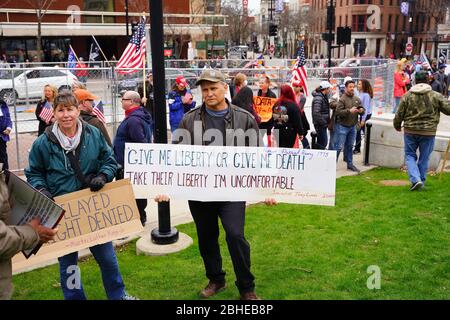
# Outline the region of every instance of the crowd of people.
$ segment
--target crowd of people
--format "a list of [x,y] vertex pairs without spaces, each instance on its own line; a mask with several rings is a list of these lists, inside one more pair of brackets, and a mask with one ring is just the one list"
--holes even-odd
[[[300,81],[276,84],[266,75],[257,82],[259,88],[255,96],[244,73],[238,73],[229,85],[225,75],[218,70],[204,69],[196,84],[200,89],[202,104],[197,105],[185,77],[177,77],[174,85],[168,95],[169,119],[173,143],[187,143],[177,135],[182,129],[194,136],[194,121],[201,121],[202,132],[211,129],[219,130],[225,138],[227,130],[252,130],[264,133],[264,145],[288,148],[307,148],[336,150],[338,160],[341,153],[349,171],[360,172],[353,162],[353,155],[361,152],[361,143],[366,124],[372,115],[373,88],[369,80],[345,78],[341,89],[333,94],[332,85],[324,80],[312,93],[311,126],[305,111],[306,96],[305,84]],[[153,139],[155,106],[152,97],[152,76],[148,75],[145,95],[142,85],[137,91],[127,91],[120,97],[124,117],[112,141],[105,125],[93,111],[94,102],[100,99],[88,90],[84,81],[76,82],[71,89],[59,91],[51,84],[44,86],[42,99],[36,106],[36,117],[39,122],[38,137],[32,146],[25,174],[28,182],[47,197],[52,198],[86,188],[94,192],[101,190],[107,182],[123,178],[125,142],[151,143]],[[419,190],[425,183],[429,157],[432,151],[440,112],[450,115],[450,108],[443,87],[448,88],[449,79],[440,71],[446,67],[438,66],[435,73],[416,68],[411,75],[407,75],[408,63],[400,60],[394,78],[395,113],[394,128],[400,131],[403,125],[405,133],[405,157],[412,190]],[[202,298],[210,297],[227,288],[218,241],[220,219],[226,234],[226,240],[236,277],[236,285],[243,300],[259,299],[255,291],[255,278],[250,269],[250,246],[244,235],[246,202],[211,202],[189,201],[189,207],[197,229],[200,253],[203,259],[208,285],[199,293]],[[0,179],[2,202],[0,221],[0,298],[9,298],[11,294],[11,258],[16,252],[41,242],[50,241],[54,236],[56,231],[42,227],[39,221],[32,221],[26,226],[18,227],[5,225],[9,209],[4,181]],[[109,299],[137,299],[127,294],[112,242],[89,247],[100,268],[104,287]],[[74,289],[67,286],[69,266],[77,265],[78,253],[74,252],[58,258],[62,292],[65,299],[87,299],[82,286]],[[0,159],[4,170],[8,168],[6,146],[12,127],[8,106],[1,101],[0,118]],[[255,109],[254,96],[273,98],[271,117],[262,119]],[[142,225],[146,224],[147,199],[136,199]],[[314,129],[317,135],[317,141],[308,141],[308,133]],[[247,141],[242,144],[232,142],[237,146],[261,146],[258,141],[254,144]],[[154,200],[158,202],[169,201],[168,195],[159,195]],[[267,205],[276,205],[276,199],[264,199]],[[224,140],[213,143],[225,146],[228,141]],[[417,148],[421,154],[417,160]],[[438,81],[442,86],[432,85]],[[192,137],[191,142],[198,141]]]

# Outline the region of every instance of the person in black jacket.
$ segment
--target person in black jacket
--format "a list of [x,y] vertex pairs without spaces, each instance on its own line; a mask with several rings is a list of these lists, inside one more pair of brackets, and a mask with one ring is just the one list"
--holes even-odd
[[272,109],[273,113],[274,129],[277,130],[279,139],[278,146],[284,148],[292,148],[295,144],[296,139],[298,134],[300,140],[302,140],[304,131],[301,120],[300,110],[295,100],[295,95],[290,85],[285,84],[281,86],[280,97]]
[[234,97],[232,99],[232,104],[233,104],[247,111],[255,117],[257,123],[260,123],[260,117],[256,113],[253,106],[253,92],[247,85],[247,78],[243,73],[238,73],[234,79],[235,87],[236,92]]
[[155,118],[154,109],[154,94],[153,81],[153,77],[152,73],[150,73],[147,78],[146,83],[146,90],[145,99],[144,96],[143,87],[143,83],[140,83],[138,87],[137,91],[142,98],[141,105],[149,112],[153,119]]
[[48,84],[44,86],[44,90],[42,99],[38,103],[35,112],[36,117],[39,122],[38,132],[38,136],[42,135],[47,127],[53,124],[54,120],[54,117],[50,116],[53,112],[53,102],[54,98],[59,94],[57,88]]
[[312,106],[312,116],[313,122],[317,135],[317,142],[314,148],[323,150],[326,148],[328,141],[327,129],[330,122],[330,106],[328,96],[330,92],[331,85],[328,81],[323,81],[317,89],[312,93],[313,97]]

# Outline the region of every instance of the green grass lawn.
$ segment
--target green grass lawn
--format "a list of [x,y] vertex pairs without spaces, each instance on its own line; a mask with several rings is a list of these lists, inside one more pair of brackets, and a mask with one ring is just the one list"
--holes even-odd
[[[389,187],[380,185],[378,181],[389,179],[407,179],[407,175],[399,170],[375,169],[359,176],[345,177],[337,180],[336,207],[281,204],[274,207],[256,205],[248,208],[246,220],[246,236],[251,245],[252,270],[256,278],[257,293],[264,299],[450,299],[450,293],[450,174],[440,177],[429,177],[425,191],[409,192],[407,187]],[[135,241],[117,250],[120,267],[128,292],[142,299],[197,299],[199,290],[205,286],[207,281],[199,252],[194,223],[176,227],[194,239],[194,245],[181,252],[167,256],[135,256]],[[62,299],[59,278],[58,265],[14,276],[15,291],[13,299]],[[84,289],[89,299],[105,299],[99,268],[92,258],[80,263]],[[234,285],[234,274],[222,231],[220,238],[224,267],[227,273],[228,289],[217,295],[216,299],[236,299],[239,293]],[[368,277],[367,267],[376,264],[381,270],[381,290],[369,290],[366,285]]]

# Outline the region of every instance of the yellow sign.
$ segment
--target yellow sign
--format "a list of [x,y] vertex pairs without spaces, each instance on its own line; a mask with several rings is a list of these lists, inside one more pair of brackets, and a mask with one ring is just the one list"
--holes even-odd
[[92,192],[86,189],[61,196],[55,197],[55,202],[62,206],[66,211],[58,226],[58,232],[53,241],[46,244],[34,255],[27,259],[20,253],[13,257],[13,271],[22,270],[36,264],[93,246],[138,233],[143,230],[139,217],[139,213],[137,208],[131,182],[127,179],[106,184],[99,192]]
[[254,106],[256,113],[260,116],[261,120],[261,122],[268,122],[272,117],[272,108],[275,103],[276,103],[277,99],[268,97],[262,97],[256,96],[258,97],[254,97]]

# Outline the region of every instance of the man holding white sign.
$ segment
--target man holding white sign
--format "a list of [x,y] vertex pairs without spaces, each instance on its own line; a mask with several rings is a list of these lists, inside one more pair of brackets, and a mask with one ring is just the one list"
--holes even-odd
[[[248,300],[254,300],[259,299],[255,293],[254,277],[250,270],[250,247],[244,235],[245,215],[246,202],[241,201],[235,202],[229,201],[213,202],[189,201],[190,210],[197,228],[200,252],[204,262],[209,283],[200,293],[201,297],[208,298],[225,289],[225,273],[222,268],[222,260],[218,240],[219,235],[218,218],[220,218],[226,233],[226,240],[237,279],[236,284],[239,290],[241,299]],[[179,128],[174,134],[174,143],[225,146],[223,145],[257,146],[259,138],[258,125],[254,117],[246,111],[231,104],[224,98],[228,88],[224,75],[218,71],[210,69],[204,71],[197,82],[200,86],[204,103],[199,107],[188,112],[181,121]],[[239,129],[246,133],[246,138],[240,141],[226,134]],[[158,201],[168,200],[167,196],[160,196],[154,200]],[[274,199],[266,200],[266,204],[275,204]],[[204,141],[203,137],[209,137],[210,141]],[[204,134],[209,130],[210,134]]]

